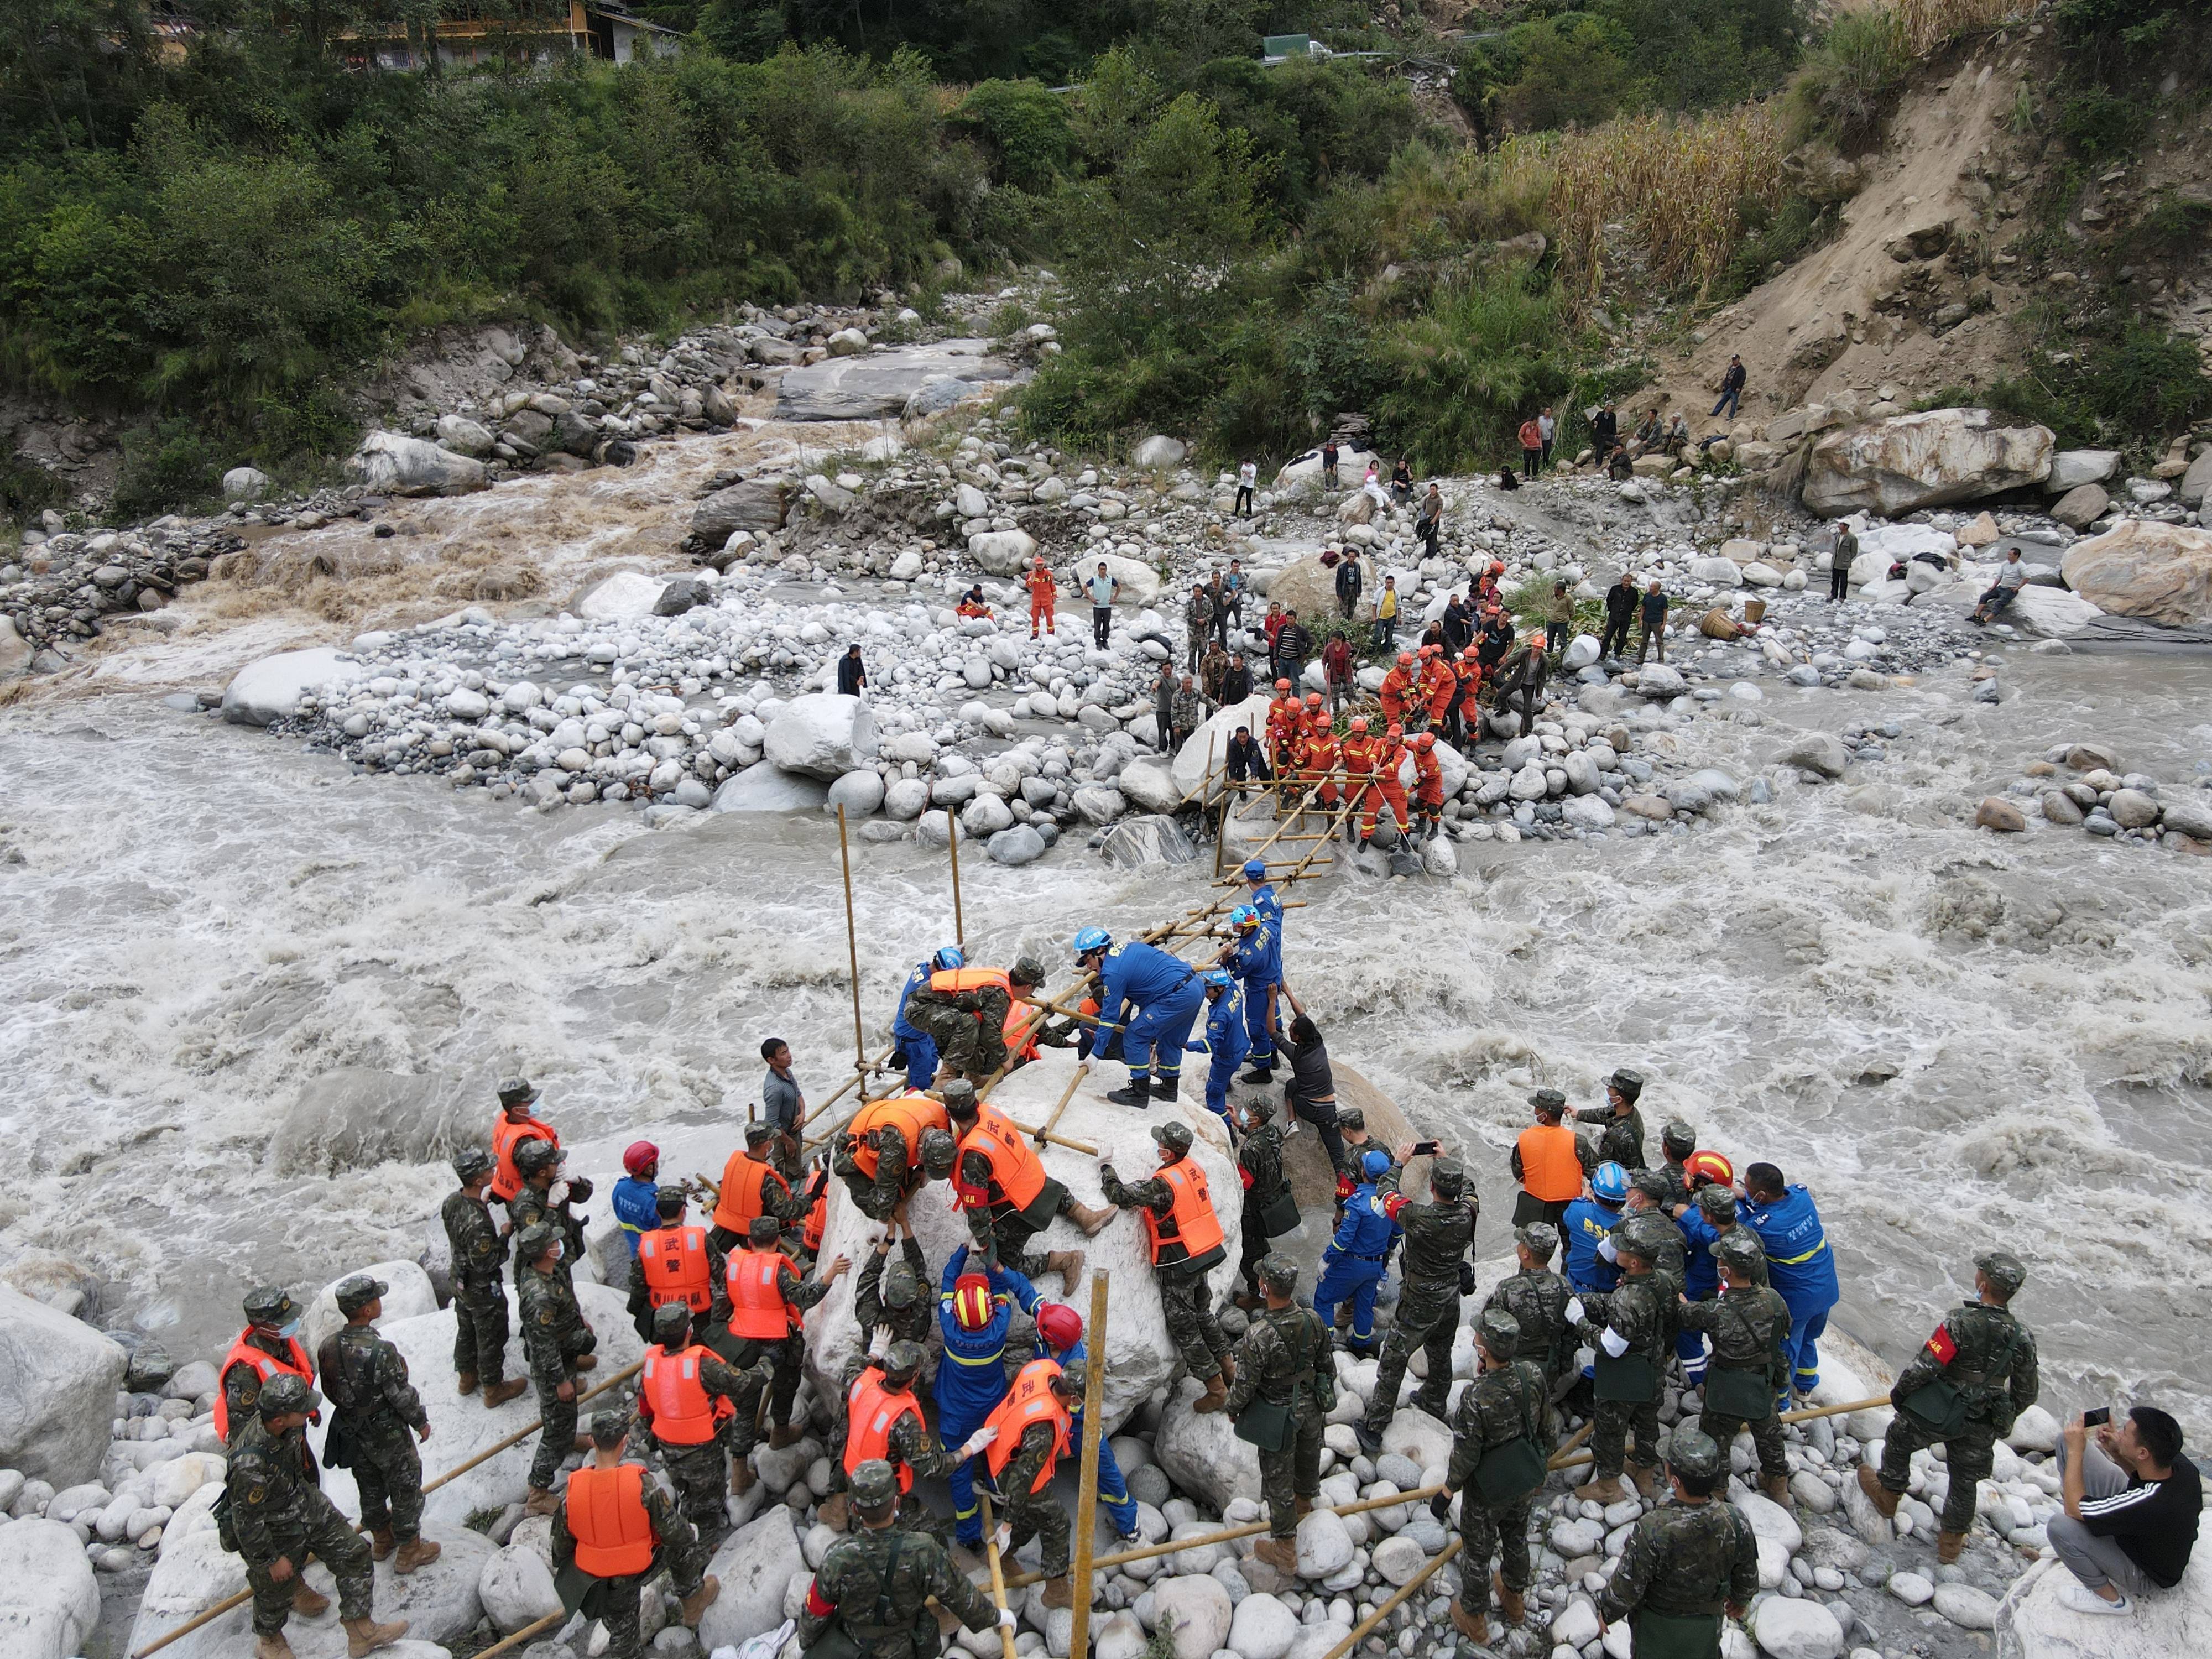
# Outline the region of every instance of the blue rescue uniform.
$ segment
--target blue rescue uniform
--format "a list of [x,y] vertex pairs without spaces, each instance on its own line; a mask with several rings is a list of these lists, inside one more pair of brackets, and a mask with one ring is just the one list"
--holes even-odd
[[1401,1230],[1398,1223],[1388,1213],[1373,1182],[1356,1186],[1344,1204],[1342,1216],[1331,1243],[1322,1252],[1322,1273],[1316,1290],[1314,1306],[1324,1321],[1333,1324],[1336,1307],[1348,1298],[1354,1307],[1349,1347],[1357,1353],[1374,1349],[1373,1310],[1377,1291],[1387,1277],[1389,1256]]
[[[1685,1243],[1685,1295],[1692,1301],[1711,1300],[1718,1291],[1717,1267],[1711,1251],[1721,1235],[1692,1204],[1676,1222]],[[1698,1385],[1706,1370],[1708,1360],[1705,1340],[1701,1333],[1683,1328],[1677,1335],[1677,1352],[1682,1360],[1686,1380],[1691,1387]]]
[[1109,951],[1101,966],[1100,1016],[1106,1023],[1123,1024],[1122,1048],[1133,1085],[1157,1075],[1160,1084],[1170,1090],[1179,1085],[1182,1055],[1204,998],[1204,984],[1191,964],[1147,943],[1132,942]]
[[657,1231],[660,1225],[657,1209],[658,1183],[626,1176],[616,1182],[611,1190],[611,1208],[626,1245],[633,1258],[636,1255],[640,1237],[643,1231]]
[[910,1024],[905,1018],[905,1009],[913,993],[927,987],[934,970],[930,961],[924,960],[909,975],[902,986],[891,1027],[895,1045],[904,1057],[908,1085],[913,1090],[926,1090],[933,1085],[939,1061],[935,1039]]
[[[969,1269],[969,1249],[963,1243],[948,1259],[942,1275],[939,1315],[944,1352],[933,1385],[941,1446],[956,1449],[981,1425],[1009,1391],[1003,1361],[1013,1308],[1033,1316],[1041,1297],[1024,1275],[1000,1266],[989,1273],[994,1308],[992,1319],[980,1331],[962,1330],[954,1311],[955,1282]],[[956,1466],[948,1477],[954,1503],[957,1537],[963,1543],[978,1547],[983,1536],[969,1460]]]
[[1249,1051],[1242,989],[1233,985],[1207,1004],[1205,1036],[1209,1059],[1205,1102],[1208,1109],[1227,1120],[1227,1092],[1235,1073]]
[[1793,1372],[1793,1386],[1799,1393],[1809,1393],[1819,1382],[1816,1341],[1841,1293],[1833,1254],[1813,1199],[1803,1185],[1792,1184],[1776,1204],[1764,1205],[1747,1198],[1739,1204],[1740,1218],[1759,1238],[1767,1255],[1771,1287],[1781,1295],[1791,1316],[1791,1329],[1784,1348]]
[[1269,1024],[1268,992],[1282,983],[1280,936],[1276,926],[1262,919],[1261,925],[1233,941],[1224,965],[1239,981],[1243,988],[1251,1062],[1256,1069],[1272,1068],[1276,1057],[1274,1034]]
[[1620,1275],[1617,1266],[1601,1256],[1598,1247],[1623,1218],[1621,1206],[1603,1205],[1586,1194],[1571,1203],[1561,1218],[1560,1231],[1565,1247],[1565,1275],[1571,1288],[1577,1292],[1609,1292],[1616,1286]]

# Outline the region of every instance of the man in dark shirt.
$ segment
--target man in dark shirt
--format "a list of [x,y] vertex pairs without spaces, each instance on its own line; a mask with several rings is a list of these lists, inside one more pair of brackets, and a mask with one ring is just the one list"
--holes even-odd
[[2092,1445],[2084,1416],[2077,1415],[2063,1429],[2060,1461],[2065,1515],[2053,1516],[2047,1528],[2050,1542],[2077,1582],[2062,1586],[2059,1598],[2069,1608],[2083,1613],[2122,1615],[2135,1612],[2134,1599],[2177,1586],[2185,1572],[2198,1531],[2202,1485],[2195,1462],[2182,1455],[2183,1434],[2178,1421],[2160,1408],[2139,1406],[2120,1425],[2100,1426]]
[[845,656],[838,660],[836,686],[840,696],[859,696],[867,681],[860,644],[851,645]]
[[1642,665],[1656,646],[1660,663],[1664,664],[1664,632],[1668,601],[1659,580],[1654,578],[1641,599],[1638,664]]
[[1618,582],[1607,589],[1604,599],[1606,621],[1600,645],[1601,658],[1617,659],[1626,649],[1630,630],[1638,610],[1638,595],[1632,572],[1624,568]]
[[1341,617],[1348,620],[1354,617],[1363,586],[1364,576],[1359,558],[1356,553],[1347,552],[1339,562],[1334,577],[1334,588]]
[[1220,697],[1221,706],[1227,707],[1247,701],[1252,696],[1253,684],[1249,669],[1241,653],[1232,653],[1229,668],[1223,679]]
[[1286,620],[1276,636],[1274,647],[1278,678],[1291,679],[1294,688],[1301,689],[1305,665],[1313,653],[1313,635],[1299,620],[1295,609],[1285,609]]
[[1618,416],[1613,406],[1608,404],[1601,405],[1590,422],[1595,458],[1601,465],[1618,442]]

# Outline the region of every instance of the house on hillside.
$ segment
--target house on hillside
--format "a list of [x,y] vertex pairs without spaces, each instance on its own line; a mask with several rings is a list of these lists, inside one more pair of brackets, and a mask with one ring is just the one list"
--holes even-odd
[[497,9],[462,4],[450,7],[429,27],[400,21],[362,23],[339,33],[343,51],[362,64],[397,70],[422,69],[433,50],[442,66],[464,67],[523,57],[544,63],[566,52],[580,52],[621,64],[642,58],[674,56],[681,48],[681,33],[635,15],[621,0],[522,0],[522,3]]

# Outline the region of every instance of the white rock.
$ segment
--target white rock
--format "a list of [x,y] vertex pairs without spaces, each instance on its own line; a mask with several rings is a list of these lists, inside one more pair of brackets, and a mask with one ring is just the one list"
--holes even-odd
[[1164,435],[1154,434],[1139,442],[1131,452],[1132,463],[1138,467],[1150,471],[1160,471],[1174,467],[1181,464],[1188,452],[1185,444]]
[[[428,1273],[416,1261],[397,1260],[376,1263],[354,1271],[366,1274],[388,1285],[377,1327],[382,1330],[396,1321],[437,1312],[437,1295]],[[302,1319],[302,1340],[311,1353],[319,1353],[321,1342],[344,1324],[334,1296],[338,1284],[355,1274],[351,1272],[324,1286],[315,1296]]]
[[83,1650],[100,1620],[100,1593],[84,1547],[72,1528],[54,1521],[30,1518],[0,1526],[0,1651],[11,1659],[70,1659]]
[[1790,1599],[1777,1595],[1759,1602],[1747,1624],[1760,1650],[1772,1659],[1837,1659],[1844,1650],[1844,1631],[1835,1614],[1825,1606],[1808,1599]]
[[927,781],[918,779],[900,779],[887,785],[883,805],[886,816],[896,821],[910,821],[920,817],[928,808],[931,787]]
[[1945,409],[1897,416],[1832,433],[1815,444],[1803,487],[1804,504],[1808,511],[1829,519],[1862,509],[1895,518],[1922,509],[1974,500],[2050,478],[2055,449],[2051,431],[2040,426],[2007,427],[1985,409]]
[[1717,587],[1738,587],[1743,583],[1742,568],[1730,560],[1717,557],[1692,559],[1688,565],[1687,574],[1692,581]]
[[844,807],[849,818],[855,819],[872,815],[883,805],[887,788],[881,775],[872,769],[860,769],[846,773],[830,786],[824,810],[833,814],[839,806]]
[[831,693],[811,693],[794,698],[775,714],[767,726],[763,747],[767,761],[779,769],[832,781],[848,772],[867,766],[877,752],[877,730],[873,715],[860,698]]
[[1801,1548],[1804,1539],[1801,1527],[1787,1509],[1759,1492],[1749,1492],[1735,1500],[1736,1506],[1750,1522],[1755,1534],[1761,1539],[1771,1539],[1778,1544],[1787,1554],[1794,1554]]
[[817,812],[827,799],[827,787],[814,778],[785,773],[765,761],[745,768],[720,784],[711,799],[711,809],[717,813],[761,811]]
[[342,661],[334,647],[319,647],[284,653],[260,659],[239,671],[226,688],[222,704],[222,716],[228,723],[265,726],[290,715],[302,697],[325,686],[347,684],[361,678],[364,671],[358,663]]
[[1176,751],[1172,775],[1178,799],[1198,790],[1209,776],[1209,755],[1214,780],[1208,800],[1218,799],[1220,794],[1219,768],[1229,742],[1240,726],[1249,727],[1255,738],[1263,740],[1269,698],[1265,694],[1257,694],[1244,702],[1217,710]]
[[1998,1606],[1996,1598],[1978,1587],[1962,1583],[1946,1583],[1936,1585],[1932,1599],[1936,1611],[1954,1624],[1969,1630],[1989,1630],[1996,1627]]
[[1026,569],[1036,556],[1039,546],[1035,538],[1024,530],[984,531],[969,537],[969,554],[988,574],[1000,577],[1013,577]]
[[346,463],[347,469],[372,493],[411,495],[459,494],[484,487],[487,470],[481,461],[439,447],[434,443],[386,430],[372,430]]
[[1165,1635],[1176,1659],[1207,1659],[1225,1644],[1231,1628],[1233,1611],[1228,1590],[1218,1579],[1204,1575],[1170,1578],[1152,1589],[1155,1637]]
[[1421,1571],[1426,1561],[1426,1555],[1419,1543],[1409,1536],[1399,1534],[1389,1538],[1375,1547],[1370,1559],[1372,1568],[1393,1586],[1403,1586]]
[[992,793],[978,793],[960,812],[961,830],[964,838],[984,839],[1010,827],[1013,821],[1011,809],[1001,797]]
[[1572,672],[1595,663],[1599,659],[1600,641],[1595,636],[1582,634],[1571,639],[1561,658],[1560,666],[1563,672]]
[[1247,1595],[1237,1604],[1226,1644],[1241,1659],[1283,1659],[1299,1633],[1299,1620],[1273,1594],[1256,1592]]
[[2018,1414],[2006,1443],[2017,1452],[2035,1451],[2055,1454],[2060,1440],[2061,1426],[2054,1415],[2039,1404],[2032,1404]]
[[501,1635],[510,1634],[561,1608],[562,1604],[550,1565],[535,1548],[512,1543],[498,1550],[486,1561],[478,1579],[477,1592],[484,1610]]
[[1149,813],[1170,813],[1181,801],[1182,791],[1176,787],[1173,763],[1170,759],[1156,757],[1140,757],[1124,766],[1115,780],[1117,789],[1139,809]]
[[591,586],[573,605],[574,614],[588,620],[625,620],[653,616],[662,592],[669,586],[666,576],[654,576],[638,570],[617,570]]
[[227,1465],[225,1458],[214,1453],[191,1452],[158,1464],[151,1473],[150,1499],[155,1504],[176,1510],[205,1484],[222,1480]]
[[121,1384],[129,1357],[120,1346],[82,1322],[8,1287],[0,1286],[0,1465],[62,1488],[91,1479],[100,1469],[108,1448],[112,1400]]
[[[1125,1609],[1115,1613],[1093,1626],[1092,1652],[1096,1659],[1138,1659],[1147,1645],[1147,1632],[1134,1613]],[[996,1659],[1000,1651],[994,1634],[988,1632],[992,1638],[992,1645],[986,1650],[986,1659]]]
[[2100,483],[2114,475],[2123,457],[2117,450],[2079,449],[2057,452],[2053,457],[2051,472],[2044,485],[2049,493],[2057,495],[2085,484]]
[[1576,1595],[1553,1620],[1549,1633],[1555,1648],[1579,1649],[1599,1638],[1601,1623],[1595,1606],[1586,1596]]
[[449,413],[440,416],[435,424],[439,441],[444,447],[464,456],[478,457],[489,453],[494,447],[494,434],[481,423],[459,414]]
[[1328,1578],[1351,1562],[1355,1547],[1343,1519],[1328,1510],[1316,1510],[1298,1521],[1297,1534],[1297,1570],[1300,1577],[1311,1579]]
[[2169,1659],[2203,1652],[2207,1637],[2212,1635],[2212,1559],[2201,1550],[2194,1553],[2180,1584],[2136,1601],[2136,1612],[2125,1618],[2078,1613],[2065,1607],[2059,1595],[2074,1577],[2056,1561],[2040,1562],[2014,1586],[2002,1604],[1998,1620],[1999,1651],[2024,1659]]
[[1687,684],[1679,671],[1668,665],[1654,664],[1638,668],[1637,691],[1644,697],[1656,700],[1668,699],[1682,695],[1688,690]]
[[222,496],[226,503],[248,502],[259,501],[270,488],[270,481],[266,474],[249,465],[227,470],[222,480]]
[[721,1581],[720,1595],[702,1620],[697,1632],[701,1646],[710,1652],[721,1646],[737,1644],[781,1623],[787,1586],[796,1577],[805,1578],[806,1570],[791,1509],[778,1504],[732,1534],[714,1555],[709,1571]]
[[1929,1579],[1918,1573],[1905,1571],[1893,1574],[1887,1581],[1886,1587],[1890,1594],[1908,1606],[1920,1606],[1930,1601],[1935,1593],[1935,1586]]
[[1601,1522],[1577,1517],[1554,1522],[1549,1534],[1551,1547],[1564,1559],[1570,1560],[1595,1553],[1604,1541],[1606,1529]]

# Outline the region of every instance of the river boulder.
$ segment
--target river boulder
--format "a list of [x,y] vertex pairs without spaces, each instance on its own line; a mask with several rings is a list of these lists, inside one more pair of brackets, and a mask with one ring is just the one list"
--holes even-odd
[[979,532],[969,538],[969,554],[987,574],[1002,578],[1017,576],[1028,569],[1040,546],[1036,538],[1019,528]]
[[349,684],[361,678],[362,672],[359,663],[343,659],[335,647],[319,647],[279,653],[260,659],[239,671],[227,687],[221,705],[224,720],[231,724],[265,726],[290,715],[301,699],[325,685]]
[[702,498],[695,507],[690,529],[693,537],[718,547],[739,529],[763,535],[782,528],[793,487],[788,478],[761,477],[735,482]]
[[1865,510],[1890,517],[1981,498],[2046,480],[2051,474],[2056,443],[2051,430],[2040,425],[2006,426],[1987,409],[1946,409],[1896,416],[1833,432],[1815,444],[1802,491],[1807,510],[1828,517]]
[[1177,750],[1173,764],[1173,778],[1178,800],[1196,792],[1207,781],[1209,765],[1215,775],[1206,800],[1218,799],[1222,786],[1220,770],[1230,741],[1239,726],[1248,727],[1255,741],[1264,743],[1269,697],[1257,691],[1244,702],[1223,708],[1201,724]]
[[2073,1577],[2057,1561],[2039,1562],[2013,1585],[1997,1610],[1996,1630],[2001,1652],[2024,1659],[2160,1659],[2200,1652],[2212,1634],[2212,1561],[2201,1552],[2194,1555],[2179,1585],[2137,1600],[2132,1616],[2118,1618],[2078,1613],[2065,1607],[2059,1595]]
[[484,488],[488,479],[484,463],[426,441],[381,429],[371,431],[346,464],[347,470],[371,492],[406,495],[453,495]]
[[0,1650],[14,1659],[67,1659],[83,1651],[100,1617],[100,1595],[92,1567],[74,1529],[59,1522],[33,1517],[0,1526]]
[[790,1507],[778,1504],[732,1533],[715,1553],[708,1571],[720,1581],[720,1593],[702,1618],[696,1632],[700,1646],[710,1653],[775,1628],[782,1621],[787,1588],[796,1579],[805,1583],[810,1577]]
[[813,693],[796,697],[778,712],[765,731],[764,757],[780,771],[814,777],[830,782],[872,763],[877,752],[877,726],[872,714],[860,697],[833,693]]
[[95,1479],[108,1448],[115,1394],[123,1381],[129,1357],[121,1346],[83,1322],[8,1287],[0,1286],[0,1465],[63,1490]]
[[2104,611],[2172,626],[2212,625],[2212,530],[2143,520],[2128,520],[2102,535],[2075,543],[2065,554],[2060,567],[2065,580],[2076,594]]

